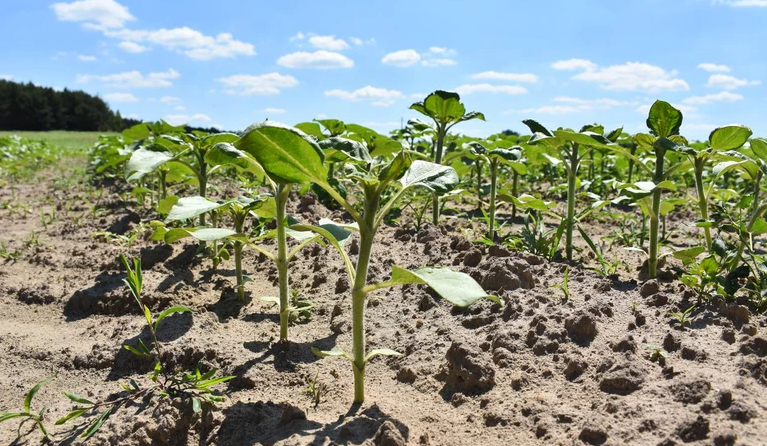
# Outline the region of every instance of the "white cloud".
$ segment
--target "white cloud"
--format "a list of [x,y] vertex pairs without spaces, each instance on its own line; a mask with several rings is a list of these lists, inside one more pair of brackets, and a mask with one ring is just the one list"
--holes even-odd
[[328,90],[323,93],[327,96],[336,97],[350,101],[356,101],[365,100],[370,101],[371,105],[378,106],[391,106],[397,99],[404,98],[404,94],[399,91],[375,87],[369,85],[353,91],[349,91],[338,89]]
[[121,28],[129,21],[135,20],[126,7],[112,0],[83,0],[70,3],[53,3],[51,7],[60,21],[83,22],[86,27],[103,30]]
[[373,38],[367,39],[369,40],[364,40],[360,38],[354,37],[350,37],[349,39],[355,46],[359,46],[373,44],[377,41]]
[[138,102],[139,99],[131,93],[112,93],[104,95],[104,99],[110,102],[118,102],[129,103]]
[[349,48],[349,45],[343,39],[337,38],[333,35],[322,36],[320,35],[313,35],[308,40],[309,44],[316,49],[334,51],[339,51],[344,50]]
[[413,93],[407,96],[412,99],[423,100],[427,95],[428,94],[420,93]]
[[518,95],[527,93],[527,89],[523,87],[515,85],[493,85],[486,83],[480,84],[466,84],[455,88],[455,91],[462,95],[477,93],[507,94],[512,95]]
[[431,53],[437,55],[441,55],[445,57],[450,57],[456,55],[456,54],[455,50],[444,47],[435,46],[431,46],[430,48],[429,46],[429,53]]
[[220,78],[216,80],[225,86],[224,92],[227,94],[248,96],[246,95],[270,95],[279,94],[282,88],[291,88],[297,86],[299,83],[297,79],[289,75],[283,75],[276,72],[266,74],[258,75],[239,74]]
[[564,60],[558,61],[552,64],[552,68],[559,70],[565,70],[569,71],[576,70],[591,70],[596,69],[597,65],[589,60],[573,58],[574,59]]
[[608,90],[643,91],[653,93],[665,90],[673,91],[680,90],[689,90],[689,84],[684,80],[677,78],[678,72],[675,70],[667,71],[660,67],[646,63],[636,62],[629,62],[619,65],[614,65],[602,68],[590,61],[582,59],[571,59],[571,60],[555,62],[551,67],[561,70],[578,70],[582,71],[571,78],[578,80],[596,83]]
[[264,108],[266,109],[257,110],[257,113],[274,114],[282,114],[286,113],[286,110],[281,108]]
[[558,96],[553,99],[554,102],[559,102],[575,104],[586,106],[590,108],[596,107],[607,108],[617,106],[637,105],[634,102],[622,101],[610,98],[585,99],[567,96]]
[[591,108],[585,105],[580,106],[564,105],[547,105],[535,108],[529,108],[518,110],[509,110],[508,113],[527,114],[539,115],[542,114],[551,114],[556,115],[578,113]]
[[0,80],[12,81],[15,78],[11,75],[7,74],[0,74]]
[[94,56],[90,55],[79,55],[77,56],[78,60],[85,62],[93,62],[97,60],[98,59]]
[[304,40],[306,37],[305,33],[299,32],[298,33],[290,37],[289,40],[291,42]]
[[692,96],[687,98],[683,100],[683,103],[688,104],[706,104],[714,102],[718,102],[723,101],[730,102],[739,101],[745,98],[741,95],[736,93],[732,93],[727,91],[723,91],[716,94],[711,94],[700,96]]
[[715,2],[724,4],[728,6],[735,7],[767,7],[767,0],[718,0]]
[[729,72],[731,71],[729,67],[725,65],[710,63],[702,63],[697,66],[697,68],[707,71],[712,72]]
[[490,80],[507,81],[516,82],[535,83],[539,80],[536,75],[529,73],[512,73],[492,71],[486,71],[480,73],[472,74],[469,78],[479,80]]
[[149,50],[150,48],[131,41],[123,41],[118,44],[119,48],[126,52],[136,54],[143,53]]
[[400,67],[406,67],[411,66],[417,63],[421,60],[420,54],[416,51],[412,49],[407,49],[386,54],[380,61],[384,64]]
[[173,104],[171,103],[181,102],[181,98],[176,97],[172,96],[164,96],[159,99],[159,102],[167,104]]
[[326,69],[349,68],[354,67],[354,61],[343,54],[322,50],[312,52],[296,52],[282,56],[277,60],[278,65],[290,68],[303,68]]
[[749,80],[737,78],[731,75],[715,74],[710,76],[706,85],[707,87],[720,88],[727,90],[730,90],[746,86],[752,86],[761,84],[761,81],[757,80]]
[[102,31],[105,36],[122,40],[119,45],[124,51],[136,53],[146,51],[147,47],[139,44],[144,43],[155,44],[198,60],[208,60],[216,58],[232,58],[238,56],[251,56],[256,54],[253,45],[234,39],[230,33],[220,33],[215,36],[209,36],[188,27],[154,30],[128,29],[124,27],[127,21],[135,20],[126,7],[112,0],[83,0],[70,3],[56,3],[52,5],[58,19],[64,21],[82,22],[86,28]]
[[182,105],[177,105],[179,106],[174,107],[174,110],[179,111],[185,111],[186,109],[186,107]]
[[177,71],[172,68],[164,72],[152,72],[145,76],[137,70],[109,75],[78,75],[75,80],[79,83],[87,83],[95,80],[104,83],[106,87],[123,89],[136,88],[150,88],[169,87],[173,85],[172,80],[177,78],[181,75]]
[[443,66],[456,65],[457,63],[455,60],[447,58],[436,58],[432,59],[422,60],[422,65],[427,66]]
[[177,125],[193,123],[204,123],[210,122],[213,120],[208,116],[201,113],[191,115],[177,114],[168,115],[163,119],[172,125]]

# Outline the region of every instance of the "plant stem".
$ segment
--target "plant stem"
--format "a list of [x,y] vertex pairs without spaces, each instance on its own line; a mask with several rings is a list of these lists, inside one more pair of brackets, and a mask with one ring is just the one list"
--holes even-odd
[[[708,219],[708,211],[707,198],[704,192],[702,178],[702,174],[705,160],[702,158],[696,158],[694,164],[695,180],[697,191],[699,208],[702,220],[707,221]],[[710,228],[705,226],[704,230],[707,250],[710,254],[712,245]]]
[[[201,156],[199,162],[200,167],[198,179],[199,183],[199,195],[204,198],[206,197],[207,185],[207,165]],[[205,212],[199,216],[199,223],[201,227],[205,227]]]
[[566,234],[566,258],[568,261],[572,261],[573,247],[573,242],[572,244],[575,213],[575,202],[576,184],[578,165],[578,144],[573,144],[569,157],[570,165],[568,172],[568,184]]
[[167,190],[166,181],[167,171],[161,170],[159,171],[159,175],[161,191],[160,197],[161,199],[165,199],[167,194]]
[[[650,217],[650,229],[648,269],[648,277],[653,280],[657,275],[658,251],[659,219],[661,200],[661,189],[656,187],[653,191],[652,196],[652,211]],[[656,158],[655,172],[653,180],[656,185],[660,183],[663,179],[663,175],[665,150],[659,148],[655,148]]]
[[[513,197],[517,198],[518,180],[518,174],[515,169],[513,172],[512,194]],[[513,221],[514,220],[516,216],[517,209],[516,205],[513,201],[512,204],[512,213],[511,217]]]
[[[627,182],[630,183],[632,182],[633,170],[634,166],[634,162],[632,158],[629,158],[628,164],[628,175]],[[636,152],[636,145],[632,143],[630,150],[631,155],[634,156]]]
[[289,282],[288,271],[287,246],[285,224],[285,212],[290,190],[289,186],[281,184],[277,185],[276,201],[277,235],[278,253],[276,261],[278,272],[279,287],[280,313],[280,340],[288,341],[289,307]]
[[[441,164],[443,155],[443,147],[446,130],[443,125],[438,125],[437,132],[438,133],[437,142],[435,153],[435,164]],[[440,208],[439,199],[438,195],[434,192],[432,203],[432,221],[435,226],[437,226],[439,222]]]
[[[238,298],[240,302],[244,302],[245,298],[244,283],[242,267],[242,262],[243,242],[239,241],[234,241],[234,250],[235,264]],[[245,216],[248,214],[245,212],[243,215],[235,214],[234,219],[235,227],[235,231],[239,234],[243,233]]]
[[380,199],[377,191],[365,189],[365,197],[364,224],[360,226],[360,246],[356,269],[354,286],[352,292],[352,308],[353,316],[352,325],[353,347],[353,365],[355,393],[354,402],[359,403],[363,402],[365,398],[364,382],[366,349],[364,319],[365,300],[366,294],[364,288],[367,284],[367,277],[374,239],[376,230],[375,219]]
[[477,204],[480,211],[482,207],[482,189],[481,166],[481,161],[476,159],[475,163],[476,169],[475,168],[476,176],[477,196],[478,202]]
[[495,241],[495,224],[496,202],[496,194],[498,162],[497,160],[490,160],[490,167],[491,181],[490,198],[489,213],[488,232],[487,236],[491,241]]

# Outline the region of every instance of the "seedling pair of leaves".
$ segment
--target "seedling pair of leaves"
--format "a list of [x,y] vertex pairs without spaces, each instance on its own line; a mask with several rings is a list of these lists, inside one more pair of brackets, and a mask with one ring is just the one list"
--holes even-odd
[[[393,265],[390,281],[369,284],[367,278],[376,232],[395,203],[411,188],[422,187],[437,195],[450,191],[459,181],[453,168],[419,160],[413,161],[409,152],[401,150],[393,156],[374,158],[363,142],[338,138],[322,147],[314,139],[298,129],[268,121],[250,126],[235,144],[237,148],[252,155],[263,168],[271,180],[280,184],[314,183],[326,190],[347,212],[359,227],[359,253],[355,265],[331,231],[314,230],[335,246],[344,260],[352,287],[352,328],[353,348],[351,354],[341,350],[327,351],[314,350],[320,356],[344,357],[351,362],[355,380],[355,402],[364,402],[364,372],[366,363],[377,355],[400,355],[389,348],[366,352],[364,324],[365,298],[370,292],[400,284],[427,284],[445,299],[459,306],[466,306],[482,298],[490,298],[499,302],[498,297],[490,296],[468,275],[440,268],[422,268],[412,272]],[[324,162],[326,149],[341,151],[347,156],[346,167],[342,172],[345,181],[361,190],[363,198],[361,211],[340,196],[327,180],[328,171]],[[387,200],[382,202],[382,198],[388,190],[392,190]],[[398,189],[390,189],[396,184],[400,185]]]

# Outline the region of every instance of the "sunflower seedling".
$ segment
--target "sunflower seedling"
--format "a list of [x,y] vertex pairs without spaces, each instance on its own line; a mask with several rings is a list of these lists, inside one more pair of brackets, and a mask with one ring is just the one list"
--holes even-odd
[[8,412],[0,413],[0,422],[20,419],[17,434],[21,436],[21,430],[24,424],[30,421],[34,422],[35,425],[43,435],[47,441],[51,438],[44,424],[46,410],[45,406],[38,411],[32,411],[32,400],[42,387],[54,380],[57,377],[54,375],[39,382],[29,390],[25,396],[22,410],[18,412]]

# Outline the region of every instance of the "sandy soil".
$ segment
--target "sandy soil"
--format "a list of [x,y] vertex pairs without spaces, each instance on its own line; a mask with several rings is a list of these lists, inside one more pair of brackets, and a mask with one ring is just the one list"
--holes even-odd
[[[42,180],[32,184],[0,188],[0,203],[8,200],[17,207],[0,210],[0,239],[9,251],[20,250],[19,259],[0,261],[0,411],[18,409],[27,390],[46,376],[58,376],[37,395],[33,407],[48,406],[48,423],[62,444],[79,444],[73,432],[51,426],[73,406],[61,393],[65,390],[102,400],[120,391],[119,382],[144,379],[150,368],[121,347],[149,337],[125,285],[118,254],[140,255],[144,263],[145,293],[155,311],[176,303],[191,306],[195,314],[172,316],[160,331],[168,363],[185,368],[216,368],[237,378],[220,387],[226,401],[203,416],[192,416],[190,409],[167,401],[130,406],[111,417],[90,444],[109,445],[485,445],[678,445],[767,445],[767,340],[765,316],[753,316],[742,304],[713,301],[699,305],[690,329],[675,330],[667,313],[687,309],[693,296],[676,281],[636,282],[634,269],[608,279],[574,266],[570,272],[571,298],[565,302],[554,285],[562,283],[565,266],[527,254],[475,244],[463,238],[467,224],[449,220],[443,228],[426,227],[419,232],[389,227],[382,229],[371,269],[372,279],[385,279],[392,263],[406,267],[443,265],[466,271],[507,303],[504,307],[484,301],[467,310],[456,310],[421,287],[411,286],[376,293],[367,302],[368,347],[391,348],[407,354],[404,358],[377,358],[367,368],[367,403],[351,406],[353,387],[351,369],[346,361],[316,358],[310,347],[351,349],[351,303],[340,260],[329,247],[309,246],[291,266],[292,287],[318,306],[311,319],[292,325],[290,346],[278,345],[278,319],[274,309],[257,298],[277,294],[275,267],[251,250],[245,254],[249,302],[237,304],[232,260],[212,272],[210,262],[195,255],[196,244],[167,245],[139,239],[130,249],[92,237],[97,230],[127,233],[153,214],[124,202],[113,188],[103,192],[95,219],[86,203],[98,196],[90,189]],[[16,423],[0,423],[0,444],[40,444],[40,434],[25,428],[17,441]],[[293,211],[309,221],[332,214],[309,198]],[[303,391],[314,374],[329,389],[316,408]],[[670,353],[665,361],[651,361],[649,345],[661,346]],[[49,213],[56,207],[56,220],[44,226],[39,213]],[[607,234],[613,227],[593,222],[594,234]],[[32,230],[40,244],[29,243]]]

